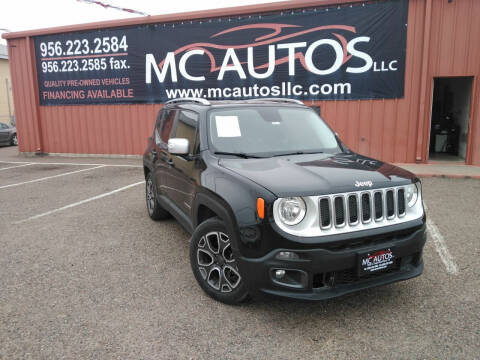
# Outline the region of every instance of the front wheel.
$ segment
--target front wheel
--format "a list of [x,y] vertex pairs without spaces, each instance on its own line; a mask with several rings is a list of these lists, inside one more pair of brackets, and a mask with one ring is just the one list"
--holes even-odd
[[197,281],[203,290],[210,296],[216,300],[229,304],[237,304],[245,300],[248,295],[233,252],[230,237],[230,232],[222,220],[218,218],[210,218],[197,227],[192,236],[190,247],[190,261],[193,273]]
[[14,134],[11,139],[10,145],[13,146],[17,146],[18,144],[18,139],[17,134]]

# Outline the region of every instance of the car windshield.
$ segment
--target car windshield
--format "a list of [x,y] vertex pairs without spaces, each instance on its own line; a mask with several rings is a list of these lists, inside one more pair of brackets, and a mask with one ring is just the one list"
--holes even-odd
[[246,108],[235,108],[212,110],[209,114],[209,139],[215,153],[232,153],[257,156],[278,156],[286,154],[317,153],[321,152],[330,153],[337,153],[342,152],[334,134],[319,116],[313,110],[300,108],[284,107],[257,106]]

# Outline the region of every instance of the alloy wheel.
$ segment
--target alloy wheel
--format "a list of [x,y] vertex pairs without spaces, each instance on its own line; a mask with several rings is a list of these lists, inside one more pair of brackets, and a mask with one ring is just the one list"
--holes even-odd
[[239,286],[241,279],[236,262],[234,258],[229,237],[223,232],[214,231],[202,236],[198,243],[197,254],[197,263],[199,271],[204,281],[212,288],[220,292],[225,293],[230,292]]
[[149,214],[153,214],[155,206],[155,195],[153,185],[151,178],[148,178],[146,184],[146,199],[147,207]]
[[12,141],[14,146],[17,146],[18,144],[18,140],[17,135],[14,135]]

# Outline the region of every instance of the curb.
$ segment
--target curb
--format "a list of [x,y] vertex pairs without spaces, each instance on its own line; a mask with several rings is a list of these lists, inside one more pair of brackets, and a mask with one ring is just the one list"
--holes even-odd
[[77,158],[94,158],[117,159],[141,159],[144,157],[141,155],[135,155],[113,154],[94,154],[72,153],[46,153],[24,152],[18,152],[19,156],[30,158],[41,157],[54,157]]
[[480,167],[469,165],[445,164],[428,163],[426,164],[412,164],[398,163],[393,165],[395,165],[406,170],[411,172],[419,177],[430,178],[438,178],[461,179],[471,179],[480,180]]
[[414,174],[419,177],[432,178],[441,178],[460,179],[471,179],[480,180],[480,175],[471,175],[451,174],[445,174],[425,173],[423,174],[417,173]]

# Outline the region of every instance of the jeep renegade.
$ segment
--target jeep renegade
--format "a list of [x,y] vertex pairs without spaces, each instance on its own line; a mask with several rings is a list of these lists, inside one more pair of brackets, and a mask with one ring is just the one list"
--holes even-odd
[[159,111],[153,133],[144,155],[144,170],[146,182],[146,203],[149,216],[154,220],[161,220],[173,215],[191,235],[190,260],[192,271],[201,288],[214,299],[230,304],[242,302],[249,295],[270,295],[309,300],[325,299],[368,288],[416,277],[423,272],[422,250],[425,243],[425,219],[420,180],[411,173],[395,166],[357,154],[348,149],[316,112],[299,101],[288,99],[264,99],[237,101],[214,101],[184,98],[170,101]]

